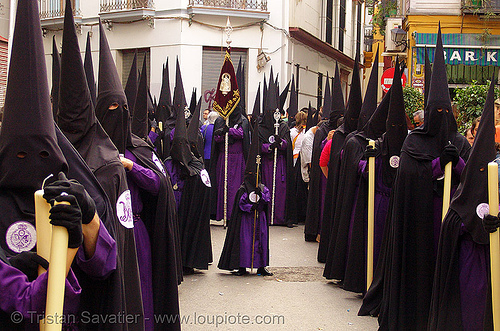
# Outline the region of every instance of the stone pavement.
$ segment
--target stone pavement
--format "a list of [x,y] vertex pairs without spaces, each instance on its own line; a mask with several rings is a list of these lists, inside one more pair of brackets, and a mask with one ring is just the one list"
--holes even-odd
[[262,277],[253,274],[239,277],[217,268],[218,261],[224,241],[226,230],[216,222],[211,226],[214,261],[208,270],[186,276],[179,288],[180,306],[183,330],[339,330],[377,330],[377,322],[376,318],[356,316],[362,301],[359,295],[342,290],[322,277],[323,265],[317,262],[316,258],[318,243],[304,242],[303,225],[292,229],[284,227],[270,227],[270,271],[274,272],[274,276]]

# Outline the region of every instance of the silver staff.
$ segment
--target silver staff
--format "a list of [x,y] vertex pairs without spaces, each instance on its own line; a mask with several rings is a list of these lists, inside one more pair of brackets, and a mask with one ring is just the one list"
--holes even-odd
[[[271,211],[271,225],[275,224],[274,223],[274,218],[275,200],[276,178],[277,162],[278,150],[279,149],[275,148],[274,153],[273,174],[272,200]],[[275,124],[274,123],[275,131],[275,135],[279,135],[279,121],[281,117],[281,115],[279,109],[276,109],[273,116],[274,116]]]
[[[257,207],[254,211],[254,220],[253,229],[252,250],[251,271],[253,274],[254,260],[255,243],[256,229],[256,223],[258,218],[258,214]],[[261,156],[257,154],[256,159],[257,168],[256,175],[256,188],[260,187],[259,186],[259,167],[261,163]],[[257,202],[259,201],[258,199]]]

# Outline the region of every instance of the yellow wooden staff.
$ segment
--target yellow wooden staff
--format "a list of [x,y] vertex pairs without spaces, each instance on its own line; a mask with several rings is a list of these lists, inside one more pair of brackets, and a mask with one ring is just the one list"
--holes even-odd
[[[61,226],[51,226],[49,218],[49,211],[51,207],[43,197],[43,190],[39,190],[35,192],[35,211],[37,235],[37,254],[48,260],[50,264],[50,271],[48,276],[45,318],[40,324],[40,330],[45,331],[57,331],[62,329],[65,285],[65,281],[67,273],[68,249],[68,243],[69,237],[67,229]],[[45,271],[43,268],[39,267],[39,274]],[[51,238],[50,242],[47,238]]]
[[450,162],[446,164],[444,174],[444,185],[443,200],[442,217],[442,221],[443,221],[446,215],[449,208],[451,196],[451,180],[452,162]]
[[[493,322],[494,330],[500,330],[500,233],[498,230],[489,234],[490,238],[490,262],[492,303]],[[489,206],[489,215],[498,215],[499,209],[498,180],[498,164],[494,162],[490,162],[488,165],[488,184]]]
[[[375,188],[375,157],[369,157],[368,162],[368,223],[367,246],[367,285],[366,289],[368,290],[372,282],[373,278],[374,256],[374,210]],[[371,140],[369,142],[369,146],[375,147],[375,141]]]

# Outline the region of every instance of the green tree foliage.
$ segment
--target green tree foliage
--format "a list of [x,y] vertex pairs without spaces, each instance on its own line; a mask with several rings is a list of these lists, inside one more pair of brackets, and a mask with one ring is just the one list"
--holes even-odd
[[[458,111],[457,124],[460,132],[464,133],[474,119],[481,116],[485,102],[489,87],[490,82],[489,80],[487,85],[480,85],[474,80],[471,84],[464,88],[457,88],[455,91],[455,96],[453,100],[455,103]],[[495,88],[495,100],[500,96],[500,92],[498,88]]]
[[415,124],[413,121],[413,113],[419,110],[424,110],[424,96],[420,90],[411,86],[405,86],[403,89],[403,93],[405,108],[407,114],[411,120],[413,124]]

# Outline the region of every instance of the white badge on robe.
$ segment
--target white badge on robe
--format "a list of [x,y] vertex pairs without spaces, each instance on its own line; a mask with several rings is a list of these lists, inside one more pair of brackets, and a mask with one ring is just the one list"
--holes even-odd
[[250,192],[249,197],[250,202],[255,203],[256,203],[260,200],[260,196],[255,193],[255,191],[251,191],[253,192]]
[[131,195],[130,190],[125,190],[120,196],[117,201],[116,208],[117,212],[117,216],[121,224],[126,228],[134,228],[133,218],[133,214],[131,200]]
[[160,171],[166,176],[166,173],[164,168],[163,165],[154,152],[152,154],[152,159],[155,164]]
[[476,212],[479,218],[482,219],[484,218],[484,216],[489,214],[489,204],[487,203],[480,203],[476,208]]
[[16,253],[20,253],[25,251],[29,251],[35,247],[36,241],[36,230],[34,226],[30,223],[25,221],[19,221],[14,223],[7,229],[6,238],[6,242],[8,246],[12,251]]
[[206,186],[210,188],[211,187],[211,183],[209,175],[206,169],[204,169],[200,172],[200,176],[202,181],[205,185]]

